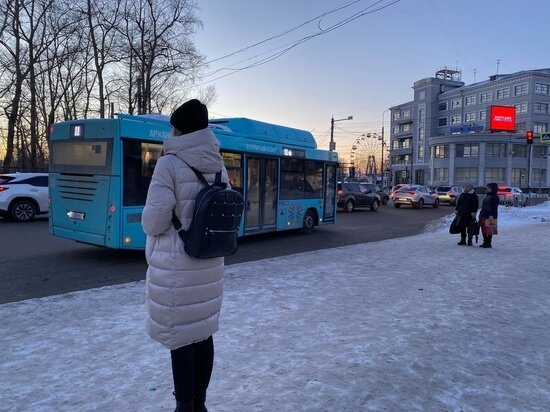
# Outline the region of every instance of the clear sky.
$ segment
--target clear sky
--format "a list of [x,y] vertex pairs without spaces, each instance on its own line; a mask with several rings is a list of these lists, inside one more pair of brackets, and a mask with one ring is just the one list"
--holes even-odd
[[[336,135],[337,149],[344,157],[358,133],[381,131],[383,111],[389,107],[412,99],[412,83],[422,78],[433,76],[436,70],[445,66],[461,68],[463,82],[473,83],[475,68],[478,82],[496,72],[497,59],[500,59],[500,74],[533,68],[550,67],[550,0],[402,0],[379,12],[364,16],[336,30],[299,45],[281,57],[265,65],[238,72],[233,75],[213,82],[217,89],[218,99],[210,108],[212,116],[241,116],[313,131],[321,147],[327,148],[331,116],[342,118],[353,114],[354,120],[339,123]],[[199,0],[199,14],[204,26],[196,35],[196,44],[209,61],[287,30],[351,0]],[[314,22],[296,31],[230,58],[211,63],[207,73],[223,68],[319,31],[318,23]],[[325,28],[373,4],[377,0],[364,0],[323,19],[320,26]],[[229,72],[222,71],[205,79],[212,79]],[[234,67],[246,66],[257,59],[238,64]],[[386,125],[390,117],[386,114]]]

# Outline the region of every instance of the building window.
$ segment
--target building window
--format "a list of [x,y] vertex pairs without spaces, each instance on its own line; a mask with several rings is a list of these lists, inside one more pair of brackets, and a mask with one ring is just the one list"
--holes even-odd
[[516,133],[525,133],[526,131],[526,123],[516,123]]
[[534,112],[537,113],[547,114],[548,112],[548,107],[549,107],[548,103],[535,102],[534,105]]
[[487,91],[489,92],[484,92],[480,94],[480,103],[490,102],[492,99],[492,91]]
[[447,126],[447,118],[445,117],[443,118],[439,118],[438,123],[439,127],[442,127]]
[[546,147],[544,146],[532,146],[532,154],[533,158],[541,158],[546,155]]
[[508,88],[501,88],[503,89],[498,89],[496,92],[496,97],[497,99],[501,99],[508,98],[510,93],[510,89]]
[[486,156],[489,157],[506,157],[506,144],[504,143],[489,143],[487,144],[486,145]]
[[392,129],[392,131],[394,134],[399,132],[399,126],[393,126]]
[[549,89],[550,85],[549,84],[537,83],[535,85],[535,93],[537,94],[541,94],[548,95],[549,93]]
[[476,95],[471,95],[473,96],[467,96],[465,99],[465,106],[471,106],[476,104]]
[[486,168],[485,171],[485,182],[488,183],[494,182],[499,183],[504,183],[505,179],[505,168]]
[[438,109],[440,111],[446,111],[448,108],[448,103],[446,102],[441,102],[440,104],[439,102]]
[[451,118],[451,125],[454,125],[461,124],[461,115],[453,115]]
[[398,149],[407,149],[411,147],[411,139],[402,139],[398,140]]
[[420,145],[418,148],[418,162],[424,162],[424,145]]
[[400,118],[400,112],[394,112],[393,117],[394,122],[395,120],[399,120]]
[[392,159],[392,163],[395,164],[410,164],[410,155],[402,155],[400,156],[396,156]]
[[525,158],[526,156],[526,146],[524,145],[517,144],[513,144],[512,149],[512,156],[514,157],[521,158]]
[[455,171],[455,181],[460,182],[471,183],[476,184],[478,179],[478,168],[456,168]]
[[512,171],[512,181],[517,184],[520,185],[525,182],[526,184],[526,169],[522,168],[513,168]]
[[424,91],[420,91],[419,94],[419,100],[424,100],[426,95],[426,92]]
[[456,157],[477,157],[479,154],[479,148],[478,144],[459,144],[457,145],[456,146]]
[[517,96],[524,95],[528,93],[528,84],[526,83],[518,85],[516,85],[514,87],[514,95]]
[[435,158],[448,158],[449,156],[449,147],[446,145],[436,145],[434,149],[434,154]]
[[531,181],[534,186],[542,187],[545,186],[546,178],[546,169],[532,169]]
[[463,105],[461,103],[461,99],[455,99],[451,101],[451,107],[452,109],[459,108]]
[[411,110],[409,109],[402,111],[402,116],[403,118],[407,118],[411,117]]
[[466,113],[464,117],[465,124],[466,123],[470,123],[475,122],[476,118],[476,113],[474,112],[470,112],[472,113]]
[[419,109],[418,114],[419,112],[419,123],[424,123],[425,119],[425,109]]
[[409,123],[405,123],[407,124],[400,125],[399,131],[402,132],[410,132],[411,130],[411,124]]
[[546,132],[548,128],[548,123],[534,122],[533,132],[537,134]]
[[516,114],[524,114],[528,112],[528,106],[527,102],[523,102],[515,105],[514,106],[516,110]]
[[485,120],[486,120],[486,111],[484,110],[480,111],[479,112],[479,119],[480,121]]
[[423,127],[419,127],[418,130],[418,139],[423,141],[426,136],[426,129]]
[[434,181],[441,182],[447,182],[449,177],[448,170],[449,172],[448,168],[435,168],[434,171]]

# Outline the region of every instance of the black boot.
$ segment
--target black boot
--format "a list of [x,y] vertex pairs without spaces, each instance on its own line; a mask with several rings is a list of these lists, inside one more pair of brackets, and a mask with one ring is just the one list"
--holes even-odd
[[206,392],[196,395],[195,400],[194,398],[193,405],[194,407],[193,412],[208,412],[208,411],[205,405],[206,399]]
[[469,246],[473,246],[473,243],[471,238],[469,238],[468,241],[467,245]]
[[[195,412],[194,405],[192,401],[184,402],[180,402],[176,400],[176,408],[174,412]],[[175,390],[173,393],[174,397],[176,395]]]
[[466,245],[466,243],[465,239],[461,239],[461,241],[457,243],[457,245],[462,246],[462,245]]
[[174,412],[195,412],[194,406],[192,402],[180,403],[182,402],[177,402],[177,404],[176,408]]

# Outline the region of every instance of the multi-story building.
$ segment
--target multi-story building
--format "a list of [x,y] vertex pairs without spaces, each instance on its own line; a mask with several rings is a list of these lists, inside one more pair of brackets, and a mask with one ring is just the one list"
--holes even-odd
[[[444,69],[437,72],[435,76],[414,82],[414,100],[391,108],[390,154],[393,182],[432,185],[463,184],[469,182],[482,187],[490,182],[530,188],[550,187],[550,143],[540,143],[539,134],[550,130],[550,69],[531,70],[491,76],[488,80],[468,85],[460,81],[460,71]],[[515,107],[516,117],[515,132],[490,132],[490,110],[493,105]],[[528,130],[535,132],[534,144],[527,146],[525,137]]]

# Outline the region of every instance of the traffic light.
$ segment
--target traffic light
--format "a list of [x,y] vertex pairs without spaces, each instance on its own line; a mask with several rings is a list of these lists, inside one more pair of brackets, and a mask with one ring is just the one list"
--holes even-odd
[[530,145],[533,144],[534,135],[533,131],[527,131],[526,134],[526,143]]

